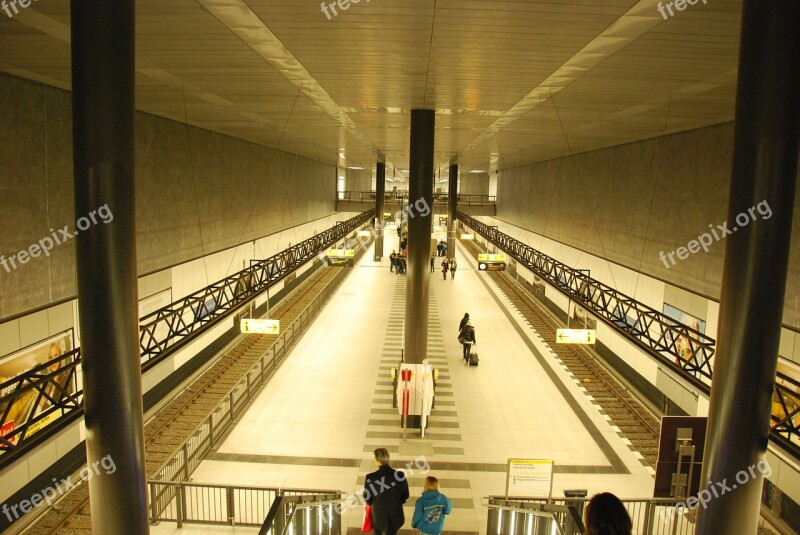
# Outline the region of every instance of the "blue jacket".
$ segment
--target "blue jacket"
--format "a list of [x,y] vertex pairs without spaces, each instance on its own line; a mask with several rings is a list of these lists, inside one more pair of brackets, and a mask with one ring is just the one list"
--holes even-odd
[[418,529],[423,533],[431,535],[438,535],[443,531],[444,521],[444,516],[452,512],[452,506],[450,501],[447,497],[436,490],[424,491],[422,495],[416,502],[415,509],[411,524],[412,528]]

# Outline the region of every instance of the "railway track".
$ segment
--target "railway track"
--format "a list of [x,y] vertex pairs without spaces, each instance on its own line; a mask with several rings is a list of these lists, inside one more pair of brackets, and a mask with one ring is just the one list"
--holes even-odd
[[[277,335],[246,335],[226,352],[198,378],[161,409],[144,426],[146,474],[149,480],[174,453],[176,449],[202,422],[225,395],[275,342]],[[92,534],[88,484],[81,484],[63,497],[52,507],[23,532],[24,535],[46,535],[58,533],[62,535],[85,535]],[[342,269],[332,267],[319,270],[270,313],[271,317],[280,320],[282,325],[290,325]]]
[[[654,470],[656,466],[660,433],[660,422],[640,401],[631,394],[629,388],[620,383],[596,358],[581,346],[556,343],[556,329],[563,327],[524,289],[507,275],[500,272],[487,272],[490,277],[569,369],[581,382],[583,386],[647,462]],[[471,242],[461,242],[477,253],[477,247]]]

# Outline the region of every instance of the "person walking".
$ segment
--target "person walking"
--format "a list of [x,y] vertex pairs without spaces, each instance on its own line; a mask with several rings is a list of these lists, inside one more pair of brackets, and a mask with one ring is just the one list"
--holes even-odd
[[439,482],[437,478],[432,476],[427,476],[424,484],[422,496],[416,500],[414,513],[412,518],[411,527],[418,530],[425,535],[440,535],[443,530],[445,515],[452,513],[452,505],[449,498],[439,492]]
[[457,263],[455,258],[454,257],[450,259],[449,264],[449,268],[451,275],[451,280],[454,279],[455,274],[457,267]]
[[469,313],[465,313],[459,324],[459,336],[463,329],[469,319],[470,318]]
[[405,521],[403,505],[409,497],[409,491],[406,474],[393,469],[389,464],[389,451],[384,448],[378,448],[373,451],[378,470],[366,475],[364,488],[365,500],[371,507],[372,525],[374,535],[395,535],[403,525]]
[[436,255],[432,251],[430,261],[430,273],[433,273],[435,270],[435,261]]
[[445,257],[441,264],[443,276],[444,281],[445,280],[447,279],[448,265],[448,259],[446,258]]
[[465,364],[469,364],[470,355],[472,347],[476,342],[475,328],[471,320],[468,318],[462,329],[460,330],[458,340],[463,344],[463,356]]

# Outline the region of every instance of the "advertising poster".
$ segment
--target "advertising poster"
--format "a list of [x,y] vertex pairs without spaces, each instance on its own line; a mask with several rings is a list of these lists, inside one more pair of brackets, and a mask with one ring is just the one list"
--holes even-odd
[[[31,369],[72,351],[74,347],[73,332],[69,330],[0,359],[0,383],[2,387],[0,394],[3,398],[13,393],[16,388],[15,377]],[[37,402],[40,391],[33,389],[19,398],[4,400],[0,403],[0,412],[3,416],[2,427],[0,427],[0,437],[11,433],[20,425],[30,418],[39,415],[53,405],[47,398],[43,397]],[[56,411],[29,428],[28,436],[42,429],[51,421],[59,417],[60,413]],[[68,386],[69,374],[65,373],[55,378],[67,392],[75,392],[77,388],[74,378]],[[46,389],[48,395],[56,398],[61,395],[55,385],[49,384]],[[67,362],[62,360],[51,367],[50,371],[55,372]],[[4,453],[5,449],[0,449],[0,454]]]
[[[685,325],[703,334],[705,334],[706,322],[683,311],[665,303],[663,309],[663,313],[677,322]],[[693,354],[692,348],[689,340],[685,337],[679,336],[676,344],[680,358],[685,362],[691,361]],[[681,365],[677,358],[675,363]]]

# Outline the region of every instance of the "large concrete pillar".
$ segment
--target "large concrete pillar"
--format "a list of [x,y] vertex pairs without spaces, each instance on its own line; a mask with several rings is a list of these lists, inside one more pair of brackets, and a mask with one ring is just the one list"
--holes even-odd
[[763,459],[768,444],[771,408],[785,292],[800,137],[800,81],[800,3],[795,0],[744,0],[737,93],[733,167],[727,228],[735,232],[727,236],[719,316],[719,325],[701,484],[701,495],[706,486],[711,497],[699,510],[696,533],[700,535],[730,535],[756,532],[759,514],[762,478],[770,469]]
[[[134,167],[134,56],[135,0],[72,0],[71,6],[72,88],[75,208],[78,228],[76,232],[77,275],[87,455],[89,467],[95,467],[88,483],[91,497],[92,528],[95,533],[148,533],[147,502],[143,432],[143,416],[138,323]],[[82,227],[81,219],[105,215],[103,221]]]
[[449,167],[448,205],[448,221],[447,244],[447,257],[456,258],[456,234],[457,224],[456,217],[458,198],[458,164],[451,164]]
[[376,171],[376,223],[375,230],[377,234],[376,236],[374,254],[374,260],[379,261],[382,259],[384,248],[384,217],[385,177],[385,163],[378,161]]
[[404,361],[413,364],[422,363],[427,354],[428,333],[429,279],[429,265],[433,212],[433,171],[435,114],[434,110],[412,110],[411,118],[408,238],[408,248],[405,323],[405,331],[404,336],[405,346]]
[[[134,165],[134,0],[76,0],[71,2],[73,151],[74,156],[77,269],[87,453],[88,465],[95,468],[88,484],[91,497],[92,529],[95,533],[148,533],[142,413],[142,390],[139,351],[139,317],[137,300]],[[82,228],[81,219],[105,215],[102,220]]]

